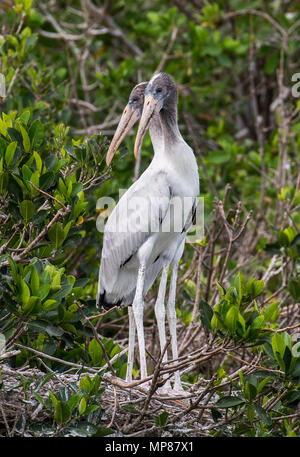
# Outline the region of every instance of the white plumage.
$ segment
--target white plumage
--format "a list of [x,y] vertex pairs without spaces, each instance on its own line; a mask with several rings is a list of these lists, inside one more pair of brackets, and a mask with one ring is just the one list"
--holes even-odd
[[[167,314],[170,329],[173,360],[178,358],[177,348],[175,298],[178,263],[182,255],[187,231],[192,223],[192,219],[195,213],[199,191],[199,180],[197,164],[192,150],[183,139],[177,126],[177,90],[172,78],[164,72],[154,76],[150,82],[138,85],[132,92],[110,147],[106,161],[110,162],[116,149],[134,123],[141,117],[135,145],[135,155],[137,156],[144,136],[149,126],[154,152],[154,156],[150,165],[140,177],[121,198],[108,219],[105,229],[98,285],[97,304],[106,308],[116,305],[133,305],[129,309],[129,348],[126,380],[131,382],[135,336],[137,331],[140,356],[140,375],[143,380],[147,375],[143,321],[143,297],[161,270],[162,274],[155,309],[161,348],[166,344],[164,302],[169,266],[172,268]],[[175,373],[174,390],[181,390],[180,374]],[[140,102],[145,98],[142,113]],[[162,360],[167,361],[167,353]],[[165,387],[170,388],[170,381]]]

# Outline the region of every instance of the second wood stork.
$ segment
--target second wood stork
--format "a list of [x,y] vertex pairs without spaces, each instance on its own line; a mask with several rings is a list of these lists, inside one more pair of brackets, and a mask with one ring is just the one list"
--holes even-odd
[[[173,264],[167,312],[171,335],[173,360],[178,357],[177,348],[175,299],[178,262],[183,252],[186,233],[191,224],[199,193],[199,180],[197,164],[192,150],[183,139],[177,126],[177,89],[171,76],[161,72],[152,78],[148,85],[139,87],[144,93],[144,105],[135,144],[136,157],[144,136],[149,127],[155,153],[152,162],[146,170],[122,197],[110,216],[105,227],[104,238],[100,270],[97,300],[98,304],[108,307],[118,304],[132,305],[132,309],[129,313],[130,323],[128,368],[126,379],[130,382],[133,359],[132,348],[137,330],[140,358],[140,372],[142,380],[147,376],[143,319],[143,297],[160,270],[163,269],[155,308],[161,347],[165,346],[165,320],[164,301],[169,265]],[[125,109],[107,157],[108,163],[127,132],[140,115],[140,110],[133,108],[133,103],[138,101],[138,97],[132,97]],[[175,373],[174,390],[181,390],[180,374]]]

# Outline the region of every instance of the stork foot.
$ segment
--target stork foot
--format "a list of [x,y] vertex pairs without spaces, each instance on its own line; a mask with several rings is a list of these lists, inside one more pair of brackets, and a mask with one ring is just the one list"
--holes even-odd
[[180,397],[189,395],[188,392],[181,388],[182,389],[176,388],[178,389],[173,388],[170,386],[166,387],[164,386],[156,390],[158,395],[169,396],[180,396]]
[[181,387],[182,388],[175,388],[175,386],[172,390],[172,394],[175,396],[188,396],[189,394],[188,392]]
[[167,381],[163,386],[158,388],[157,391],[158,394],[161,395],[170,395],[172,392],[172,387],[170,381]]
[[181,381],[179,376],[178,375],[176,376],[175,374],[175,379],[172,391],[173,393],[173,395],[180,396],[188,396],[188,392],[183,389]]
[[145,391],[147,394],[149,391],[151,386],[151,382],[150,381],[146,381],[148,382],[145,382],[139,385],[139,387]]
[[167,381],[163,386],[156,390],[159,395],[176,396],[188,396],[188,392],[184,390],[181,384],[175,382],[173,388],[170,381]]

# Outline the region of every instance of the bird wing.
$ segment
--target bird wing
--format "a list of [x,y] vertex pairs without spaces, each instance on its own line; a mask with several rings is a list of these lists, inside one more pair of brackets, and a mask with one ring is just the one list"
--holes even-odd
[[163,171],[152,173],[148,168],[144,174],[135,182],[121,198],[111,214],[105,226],[98,287],[98,296],[105,291],[111,292],[117,279],[120,268],[125,265],[149,237],[153,233],[159,231],[159,227],[166,214],[169,207],[171,196],[166,173]]

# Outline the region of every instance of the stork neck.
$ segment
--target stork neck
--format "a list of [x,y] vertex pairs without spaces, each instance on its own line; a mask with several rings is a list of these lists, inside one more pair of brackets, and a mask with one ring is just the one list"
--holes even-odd
[[170,106],[161,109],[160,114],[160,118],[162,130],[164,138],[165,148],[166,150],[170,149],[172,145],[181,141],[182,141],[182,136],[180,132],[178,127],[177,116],[177,110],[176,106]]
[[154,154],[163,149],[164,144],[164,140],[163,133],[161,125],[160,117],[158,114],[154,114],[150,122],[149,129],[151,140],[153,146]]
[[178,127],[177,120],[177,109],[176,105],[172,107],[168,106],[168,109],[162,109],[159,113],[155,113],[150,121],[149,130],[150,135],[155,157],[157,158],[173,150],[174,146],[175,145],[183,141],[184,141]]

